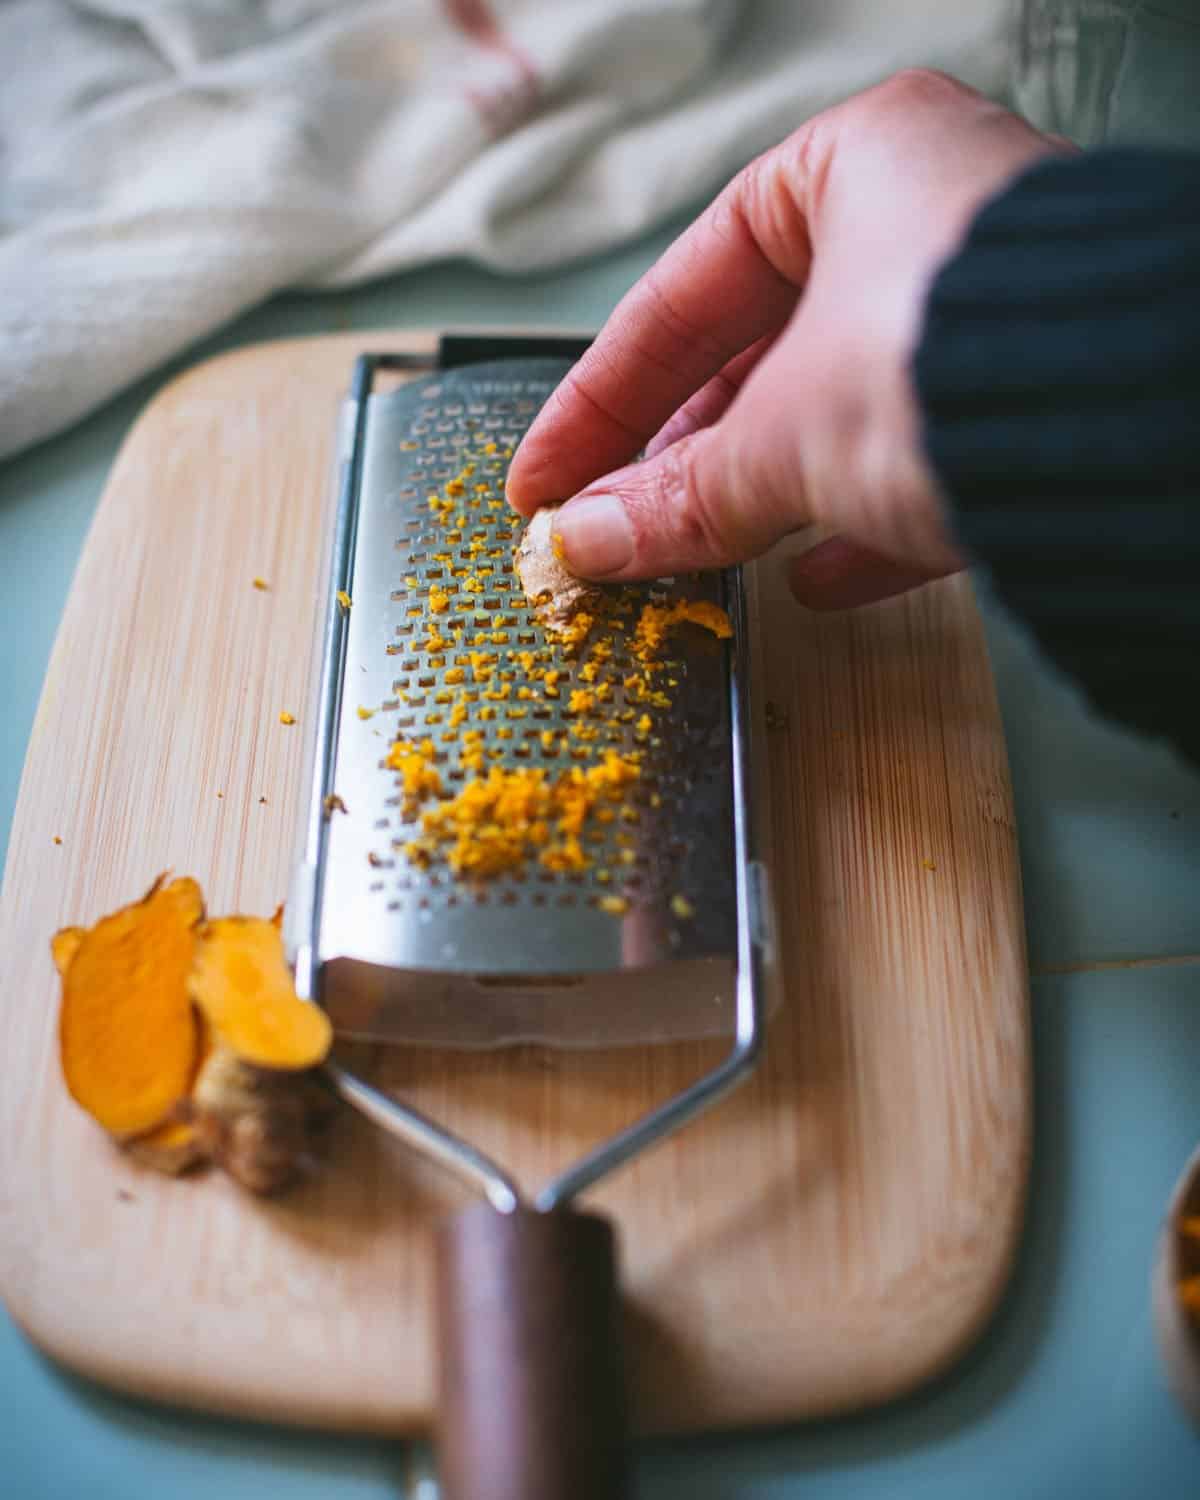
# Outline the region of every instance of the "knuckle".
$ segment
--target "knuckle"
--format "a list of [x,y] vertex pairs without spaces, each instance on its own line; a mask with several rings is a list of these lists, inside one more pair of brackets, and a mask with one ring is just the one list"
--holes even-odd
[[752,243],[777,273],[795,284],[802,280],[807,267],[808,230],[802,202],[803,190],[814,176],[813,165],[819,154],[820,131],[813,125],[793,133],[787,140],[753,160],[738,176],[722,199],[723,231],[729,237],[737,236]]
[[678,554],[720,566],[732,561],[737,552],[736,538],[728,534],[727,511],[712,482],[710,466],[696,462],[706,435],[698,433],[683,439],[662,454],[654,476],[653,494],[648,498],[655,512],[671,529]]

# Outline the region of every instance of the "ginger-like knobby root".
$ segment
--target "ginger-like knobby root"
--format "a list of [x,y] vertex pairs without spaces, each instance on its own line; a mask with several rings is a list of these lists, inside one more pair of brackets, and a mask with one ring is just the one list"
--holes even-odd
[[63,1075],[71,1095],[118,1140],[143,1135],[161,1124],[190,1089],[198,1058],[201,1034],[185,987],[194,952],[194,931],[204,914],[200,887],[189,878],[166,882],[161,876],[143,899],[107,917],[87,931],[64,929],[51,944],[56,961],[65,963],[59,1033]]
[[227,1047],[218,1044],[202,1067],[189,1103],[190,1122],[206,1155],[221,1165],[239,1183],[255,1193],[268,1194],[285,1187],[314,1162],[337,1107],[334,1095],[314,1071],[293,1072],[262,1068],[245,1061]]
[[329,1051],[333,1033],[323,1012],[297,998],[283,952],[280,911],[270,920],[236,917],[203,923],[203,901],[195,881],[160,878],[143,900],[105,918],[93,928],[64,927],[51,941],[52,956],[64,984],[60,1029],[64,1075],[73,1096],[137,1161],[175,1176],[202,1162],[216,1161],[252,1192],[273,1192],[293,1180],[313,1158],[334,1109],[334,1097],[313,1071]]
[[566,626],[579,612],[595,605],[599,593],[597,586],[571,573],[560,554],[553,531],[553,522],[557,507],[543,507],[529,520],[515,552],[515,567],[526,596],[546,624],[552,627]]

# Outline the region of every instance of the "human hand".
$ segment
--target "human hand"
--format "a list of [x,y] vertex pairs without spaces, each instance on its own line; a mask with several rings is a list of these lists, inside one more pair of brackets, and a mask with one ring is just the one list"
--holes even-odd
[[930,284],[981,205],[1035,159],[1070,148],[943,74],[905,72],[818,115],[744,170],[621,301],[588,352],[549,400],[514,456],[508,480],[509,502],[523,515],[572,496],[555,521],[565,560],[579,575],[607,580],[649,577],[749,560],[792,531],[816,523],[836,534],[790,563],[793,593],[811,607],[846,607],[886,596],[962,566],[934,479],[921,451],[918,412],[909,369]]

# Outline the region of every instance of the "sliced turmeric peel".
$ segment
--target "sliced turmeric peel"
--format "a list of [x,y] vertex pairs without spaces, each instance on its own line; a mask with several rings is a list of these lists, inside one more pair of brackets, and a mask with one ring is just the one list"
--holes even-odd
[[325,1059],[332,1042],[332,1030],[327,1016],[318,1006],[300,1000],[295,991],[285,957],[280,927],[274,922],[258,918],[233,916],[214,920],[199,928],[188,988],[192,999],[213,1030],[216,1042],[245,1062],[267,1069],[296,1070],[311,1068]]
[[143,899],[101,920],[77,940],[61,932],[52,946],[56,962],[66,962],[59,1030],[62,1070],[70,1094],[109,1133],[119,1138],[143,1135],[158,1126],[189,1091],[197,1063],[200,1036],[187,989],[196,927],[204,915],[200,887],[192,880],[159,878]]

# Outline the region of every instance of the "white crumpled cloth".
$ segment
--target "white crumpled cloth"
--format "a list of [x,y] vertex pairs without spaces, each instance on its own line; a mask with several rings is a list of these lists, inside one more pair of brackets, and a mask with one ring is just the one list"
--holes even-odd
[[999,96],[1008,91],[1018,0],[187,0],[8,0],[0,6],[0,453],[12,452],[62,427],[209,330],[282,287],[344,285],[454,254],[506,271],[552,266],[626,239],[715,189],[740,165],[817,109],[910,63],[938,65]]

